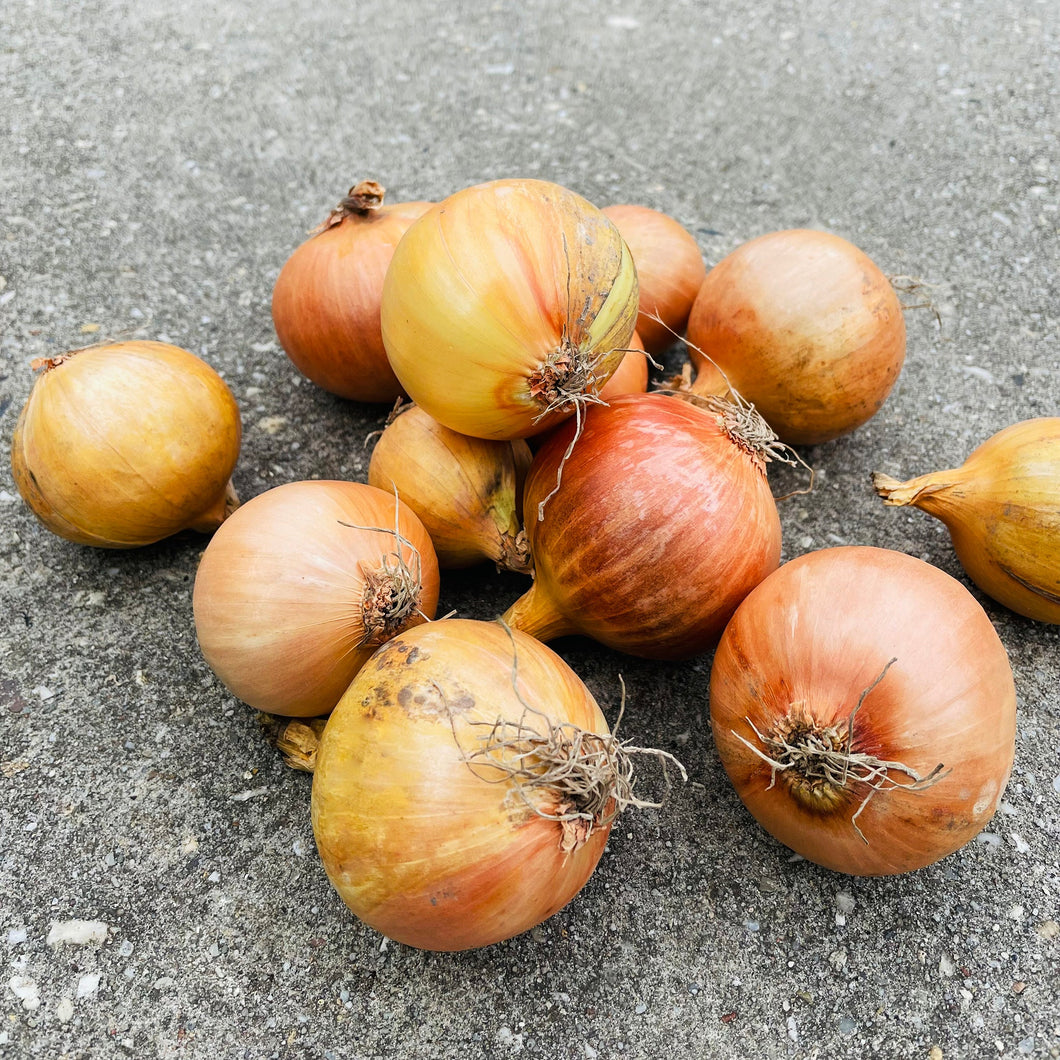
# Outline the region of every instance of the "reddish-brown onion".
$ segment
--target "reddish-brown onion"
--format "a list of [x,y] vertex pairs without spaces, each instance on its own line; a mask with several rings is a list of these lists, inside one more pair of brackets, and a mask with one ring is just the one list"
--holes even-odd
[[931,864],[965,844],[986,825],[998,805],[1013,763],[1016,708],[1013,678],[1004,648],[983,608],[957,580],[923,561],[895,551],[868,547],[844,547],[809,553],[784,565],[747,596],[726,628],[716,652],[711,679],[710,708],[715,742],[722,761],[746,807],[771,834],[804,857],[837,871],[860,875],[898,874]]
[[[710,647],[744,595],[779,564],[782,528],[766,477],[764,461],[744,435],[735,415],[730,419],[661,394],[628,394],[587,410],[582,434],[570,450],[574,427],[569,424],[546,441],[530,468],[524,495],[524,517],[535,568],[535,583],[503,616],[510,625],[546,640],[569,633],[584,633],[615,649],[650,658],[673,659],[691,656]],[[562,482],[555,488],[562,463]]]
[[877,412],[898,378],[904,360],[906,336],[902,307],[890,282],[865,253],[839,236],[812,230],[787,230],[763,235],[740,246],[709,271],[693,306],[686,331],[692,361],[698,374],[692,388],[698,394],[726,394],[731,386],[754,405],[782,440],[790,444],[817,444],[854,430]]
[[416,515],[392,495],[362,483],[316,480],[283,484],[255,497],[229,517],[203,553],[192,596],[196,631],[203,656],[227,688],[250,706],[279,715],[308,717],[329,713],[364,662],[380,644],[402,630],[434,617],[438,594],[438,565],[430,538]]
[[279,341],[295,366],[315,384],[341,397],[364,402],[392,402],[403,392],[386,356],[381,334],[380,303],[384,278],[395,247],[407,228],[433,204],[424,201],[383,205],[384,189],[372,180],[357,184],[331,213],[318,232],[296,249],[280,272],[273,291],[272,314]]
[[605,207],[602,212],[612,220],[629,247],[637,270],[640,286],[637,330],[648,352],[656,354],[671,346],[684,329],[694,301],[706,275],[702,254],[694,237],[674,219],[663,213],[644,206],[622,204]]

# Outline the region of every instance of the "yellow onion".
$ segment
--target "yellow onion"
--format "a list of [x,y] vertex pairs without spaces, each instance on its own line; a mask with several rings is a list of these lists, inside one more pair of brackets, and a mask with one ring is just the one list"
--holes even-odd
[[242,505],[211,540],[200,561],[192,598],[198,643],[207,662],[232,693],[251,706],[277,715],[304,717],[330,712],[362,664],[382,642],[404,629],[434,617],[438,594],[438,568],[431,541],[418,518],[392,495],[362,483],[318,480],[288,483],[271,489]]
[[315,758],[312,797],[312,827],[327,875],[347,906],[365,923],[395,940],[425,949],[452,951],[489,945],[527,930],[562,909],[583,886],[600,860],[614,816],[627,805],[652,805],[634,797],[628,752],[610,733],[596,701],[577,675],[546,646],[499,623],[446,619],[406,631],[380,648],[350,686],[326,724]]
[[989,596],[1026,617],[1053,624],[1060,623],[1060,417],[1031,419],[1007,427],[975,449],[960,468],[923,475],[904,482],[875,472],[872,485],[888,505],[917,507],[941,520],[949,530],[958,559],[972,580]]
[[97,346],[34,362],[34,368],[42,368],[16,425],[11,450],[13,478],[25,502],[48,529],[73,542],[100,547],[129,548],[153,543],[187,528],[210,534],[239,503],[229,481],[238,457],[242,430],[238,406],[224,381],[208,364],[185,350],[165,343],[137,340]]
[[743,597],[780,563],[782,525],[765,474],[770,451],[757,445],[756,416],[720,400],[710,410],[661,394],[625,394],[587,411],[584,429],[572,449],[573,424],[566,424],[546,441],[533,460],[524,493],[527,532],[536,575],[532,586],[503,616],[507,624],[545,640],[573,633],[584,633],[612,648],[648,658],[680,659],[709,649]]
[[673,344],[685,327],[693,304],[706,275],[706,268],[698,245],[694,237],[674,219],[663,213],[647,207],[623,204],[605,207],[602,212],[612,220],[629,246],[637,271],[640,291],[637,330],[648,353],[659,354]]
[[529,574],[530,560],[521,518],[521,489],[531,458],[526,442],[481,439],[464,436],[438,423],[416,405],[403,410],[385,427],[374,448],[368,470],[369,484],[397,495],[420,518],[431,537],[441,568],[462,568],[490,558],[502,569]]
[[731,386],[752,403],[781,439],[788,444],[818,444],[854,430],[877,412],[897,380],[904,360],[906,335],[902,308],[889,280],[863,251],[838,236],[819,231],[793,230],[765,234],[740,246],[710,270],[696,298],[688,321],[687,336],[692,362],[698,373],[692,388],[698,394],[726,394]]
[[771,834],[804,857],[834,870],[857,875],[895,874],[921,868],[953,852],[974,837],[993,816],[1010,775],[1015,750],[1016,698],[1012,673],[1003,645],[983,609],[959,581],[919,559],[887,549],[851,546],[812,552],[783,565],[747,596],[724,631],[714,659],[710,685],[710,709],[715,746],[744,805]]
[[316,232],[293,252],[278,276],[272,295],[272,314],[279,341],[294,365],[315,384],[341,397],[364,402],[393,402],[402,391],[387,359],[380,328],[380,300],[385,274],[398,241],[411,223],[429,208],[430,202],[412,202],[383,205],[384,189],[374,181],[363,181],[351,189]]
[[500,180],[464,189],[434,207],[411,225],[395,251],[384,283],[381,312],[383,340],[394,371],[409,396],[438,422],[465,435],[496,439],[526,437],[547,429],[593,399],[619,363],[634,331],[637,309],[637,278],[630,252],[615,226],[587,200],[556,184],[537,180]]

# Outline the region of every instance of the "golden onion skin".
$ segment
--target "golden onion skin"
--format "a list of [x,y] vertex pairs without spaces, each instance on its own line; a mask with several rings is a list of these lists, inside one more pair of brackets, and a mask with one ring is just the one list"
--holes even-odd
[[[1012,672],[1003,646],[986,613],[963,585],[937,568],[904,553],[872,547],[850,546],[811,552],[785,564],[750,593],[727,626],[715,654],[710,683],[710,708],[715,747],[742,801],[763,827],[797,854],[833,870],[854,875],[887,875],[912,871],[935,862],[973,839],[993,816],[1011,773],[1015,749],[1016,697]],[[851,820],[871,788],[852,778],[844,788],[819,786],[811,800],[793,768],[775,771],[753,748],[770,753],[759,738],[792,723],[821,732],[833,727],[853,752],[904,765],[927,777],[940,763],[945,775],[920,791],[879,790],[857,816],[858,832]],[[912,779],[893,768],[886,774],[900,785]],[[860,697],[882,675],[855,713]]]
[[[438,566],[430,539],[418,517],[392,494],[358,482],[310,480],[284,483],[250,499],[225,522],[205,548],[196,575],[192,601],[197,639],[205,659],[230,692],[254,708],[281,716],[314,717],[331,711],[359,669],[384,638],[405,627],[434,618],[439,589]],[[419,589],[405,602],[384,590],[400,585],[398,555]],[[399,604],[388,616],[376,613],[389,602]]]
[[547,646],[499,624],[449,618],[410,629],[384,644],[361,670],[329,719],[317,753],[312,792],[312,822],[318,848],[328,877],[348,907],[364,922],[394,940],[424,949],[450,951],[485,946],[526,931],[565,906],[591,876],[605,846],[610,826],[597,827],[577,849],[563,851],[564,824],[534,814],[497,770],[469,765],[464,756],[498,718],[525,722],[544,732],[544,720],[525,708],[600,734],[609,732],[601,711],[581,680]]
[[1042,418],[1019,422],[999,432],[975,449],[961,467],[920,476],[905,482],[877,473],[872,482],[887,505],[917,507],[946,524],[961,566],[983,592],[1015,612],[1041,622],[1060,624],[1060,417]]
[[46,362],[21,413],[12,441],[11,460],[15,483],[28,506],[49,530],[71,541],[96,547],[129,548],[150,544],[187,528],[212,533],[238,502],[229,483],[240,449],[241,425],[238,406],[224,381],[208,364],[187,351],[165,343],[139,340],[86,348]]
[[529,555],[522,532],[521,515],[522,485],[531,456],[524,440],[498,441],[468,437],[439,424],[417,405],[400,413],[387,425],[375,445],[368,469],[368,484],[397,495],[417,514],[431,536],[441,568],[465,568],[488,558],[506,569],[529,574]]
[[633,334],[637,316],[638,280],[630,252],[614,224],[584,198],[546,180],[499,180],[465,189],[436,205],[410,226],[395,250],[383,288],[381,320],[384,345],[395,373],[409,396],[437,421],[463,434],[493,439],[527,437],[549,428],[573,413],[574,401],[555,402],[554,376],[579,364],[592,366],[591,378],[564,381],[575,398],[596,392],[616,369]]
[[905,360],[906,333],[902,307],[889,280],[863,251],[837,235],[811,230],[797,229],[764,234],[738,247],[710,270],[693,304],[687,328],[690,358],[698,373],[691,390],[699,394],[726,394],[730,385],[753,404],[782,440],[790,444],[819,444],[856,429],[876,413],[892,389]]

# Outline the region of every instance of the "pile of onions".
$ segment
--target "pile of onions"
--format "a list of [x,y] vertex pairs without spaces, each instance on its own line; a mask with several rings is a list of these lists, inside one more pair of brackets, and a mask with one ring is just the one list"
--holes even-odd
[[887,505],[916,507],[940,519],[949,530],[959,561],[975,583],[992,598],[1024,616],[1044,622],[1060,624],[1060,417],[1027,420],[1003,429],[974,450],[960,468],[922,475],[904,483],[880,473],[873,474],[873,485]]
[[813,552],[787,563],[755,589],[741,605],[720,640],[711,674],[710,709],[715,742],[724,767],[749,810],[772,835],[806,858],[837,871],[859,875],[895,874],[927,866],[969,842],[993,816],[1013,765],[1016,712],[1014,681],[1005,651],[984,609],[957,580],[919,559],[885,549],[852,546]]
[[526,442],[469,438],[441,425],[416,405],[402,411],[385,427],[374,448],[368,470],[368,483],[387,492],[396,491],[406,505],[420,518],[431,537],[441,568],[462,568],[489,558],[503,569],[529,574],[530,558],[521,519],[522,488],[532,458]]
[[438,594],[438,567],[430,538],[417,517],[393,496],[366,484],[319,480],[288,483],[264,492],[239,508],[209,543],[198,568],[193,595],[195,627],[202,653],[218,677],[235,696],[259,710],[286,716],[306,717],[328,713],[372,652],[389,637],[434,616]]
[[571,423],[550,437],[534,458],[525,488],[526,528],[535,567],[535,583],[503,616],[510,625],[545,640],[571,633],[584,633],[613,648],[649,658],[676,659],[707,650],[744,596],[780,563],[781,523],[765,474],[768,452],[758,449],[748,420],[738,407],[719,401],[715,412],[659,394],[630,394],[587,410],[581,437],[573,447],[574,431]]
[[272,316],[279,341],[296,368],[314,383],[337,396],[364,402],[393,402],[402,391],[385,355],[380,324],[380,302],[384,278],[396,245],[411,223],[432,205],[424,201],[383,205],[384,189],[375,181],[364,181],[352,188],[312,237],[295,249],[277,278],[272,297]]
[[732,387],[753,404],[781,439],[790,444],[817,444],[852,431],[876,413],[896,382],[904,360],[906,335],[902,308],[891,283],[864,252],[840,237],[820,231],[791,230],[765,234],[740,246],[709,271],[693,306],[686,330],[691,359],[698,373],[692,390],[699,394],[726,394]]
[[229,481],[240,451],[241,427],[239,408],[225,383],[209,365],[186,350],[160,342],[130,341],[91,347],[33,363],[41,369],[14,431],[11,454],[13,478],[26,504],[49,530],[71,541],[96,547],[129,548],[150,544],[187,528],[211,534],[239,502]]
[[409,228],[396,249],[383,288],[381,315],[384,344],[394,371],[408,395],[432,417],[453,430],[476,437],[503,439],[526,437],[547,430],[594,399],[624,356],[636,324],[638,290],[636,271],[628,248],[614,225],[591,203],[561,186],[539,180],[500,180],[461,190],[427,212]]
[[694,302],[706,275],[706,269],[696,239],[674,219],[649,207],[622,204],[605,207],[602,212],[614,222],[630,249],[637,271],[640,291],[637,330],[647,351],[652,354],[660,353],[673,344],[684,329]]
[[446,619],[409,630],[385,644],[364,667],[329,718],[316,755],[312,795],[312,830],[328,877],[348,907],[367,924],[391,938],[424,949],[452,951],[485,946],[526,931],[566,905],[585,884],[600,859],[615,815],[626,805],[653,805],[633,798],[628,755],[611,734],[596,701],[576,674],[546,646],[498,623]]

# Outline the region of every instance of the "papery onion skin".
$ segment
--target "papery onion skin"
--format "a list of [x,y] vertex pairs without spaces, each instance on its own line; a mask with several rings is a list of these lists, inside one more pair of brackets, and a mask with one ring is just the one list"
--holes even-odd
[[463,568],[489,558],[504,569],[529,574],[530,559],[521,520],[521,492],[530,459],[529,449],[523,440],[501,441],[471,438],[442,426],[416,405],[400,413],[384,430],[374,448],[368,470],[368,483],[385,491],[394,491],[416,513],[430,534],[441,568]]
[[357,199],[357,190],[371,184],[376,190],[378,205],[336,210],[320,229],[294,251],[281,270],[272,293],[272,315],[279,342],[297,369],[317,386],[344,398],[367,403],[393,402],[402,392],[384,350],[380,321],[380,301],[385,274],[398,241],[411,224],[433,204],[419,201],[382,205],[383,189],[372,182],[364,182],[351,190],[348,199]]
[[607,403],[613,398],[626,393],[644,393],[647,389],[649,378],[648,358],[643,354],[644,346],[638,334],[634,333],[630,341],[628,350],[623,357],[617,368],[600,390],[599,398]]
[[687,329],[690,356],[697,371],[693,392],[724,394],[730,385],[754,405],[785,443],[818,445],[860,427],[879,410],[899,376],[905,357],[906,334],[902,308],[890,281],[861,249],[831,233],[800,229],[769,233],[741,245],[709,271],[692,308]]
[[72,542],[104,548],[132,548],[151,544],[187,528],[211,534],[239,502],[229,481],[238,459],[241,439],[240,411],[230,389],[212,367],[188,351],[166,343],[138,340],[90,347],[46,360],[15,427],[11,452],[13,478],[25,502],[48,529]]
[[[994,814],[1012,769],[1016,718],[1015,686],[1005,650],[982,607],[957,580],[919,559],[883,548],[850,546],[808,553],[784,565],[748,595],[725,630],[715,655],[710,686],[710,707],[714,740],[725,769],[747,808],[772,835],[810,861],[852,875],[896,874],[922,868],[955,851],[979,833]],[[843,741],[859,698],[882,675],[853,718],[852,750],[909,767],[925,778],[940,764],[949,772],[920,791],[882,790],[875,793],[857,818],[860,836],[851,819],[871,789],[852,778],[844,788],[820,788],[814,800],[799,796],[791,784],[798,771],[776,771],[737,736],[764,750],[757,733],[770,734],[788,717],[808,729],[836,726]],[[887,775],[900,784],[911,779],[892,769]]]
[[[314,480],[284,484],[259,495],[243,505],[211,540],[200,561],[192,597],[196,632],[205,659],[230,692],[254,708],[282,716],[307,717],[329,713],[361,666],[386,637],[434,616],[438,594],[438,568],[430,538],[417,517],[392,495],[362,483]],[[366,625],[366,607],[373,608],[371,578],[385,562],[394,567],[398,553],[420,582],[419,599],[380,626]],[[393,534],[395,528],[407,542],[399,545]]]
[[637,330],[648,352],[657,355],[675,343],[685,328],[691,309],[707,271],[698,244],[692,234],[673,218],[649,207],[627,204],[605,206],[602,212],[614,222],[630,249],[637,270],[640,291]]
[[435,419],[461,434],[495,439],[527,437],[548,429],[572,414],[577,404],[593,396],[615,370],[635,328],[637,308],[637,275],[629,250],[614,225],[583,197],[546,180],[497,180],[462,190],[436,206],[411,226],[395,251],[384,285],[381,312],[383,340],[394,371],[409,396]]
[[348,907],[363,921],[394,940],[424,949],[450,951],[486,946],[530,929],[565,906],[592,874],[606,843],[610,825],[596,827],[576,849],[564,852],[565,825],[533,813],[499,772],[470,766],[463,756],[476,748],[479,736],[500,718],[525,721],[543,733],[545,723],[532,710],[602,735],[609,731],[595,700],[575,673],[546,646],[498,624],[452,618],[411,629],[383,646],[364,667],[328,720],[316,758],[312,798],[312,827],[327,875]]
[[564,463],[560,489],[548,499],[573,434],[571,423],[551,436],[535,457],[523,495],[526,527],[535,566],[535,584],[504,614],[505,621],[544,640],[581,632],[614,649],[649,658],[679,660],[710,648],[744,595],[780,563],[781,523],[761,460],[728,435],[710,412],[661,394],[628,394],[586,411],[584,430]]
[[958,559],[969,576],[985,593],[1015,612],[1041,622],[1060,624],[1060,418],[1040,418],[1016,423],[999,432],[975,449],[961,467],[919,476],[904,483],[879,473],[873,476],[874,487],[888,505],[917,507],[941,520],[949,530]]

